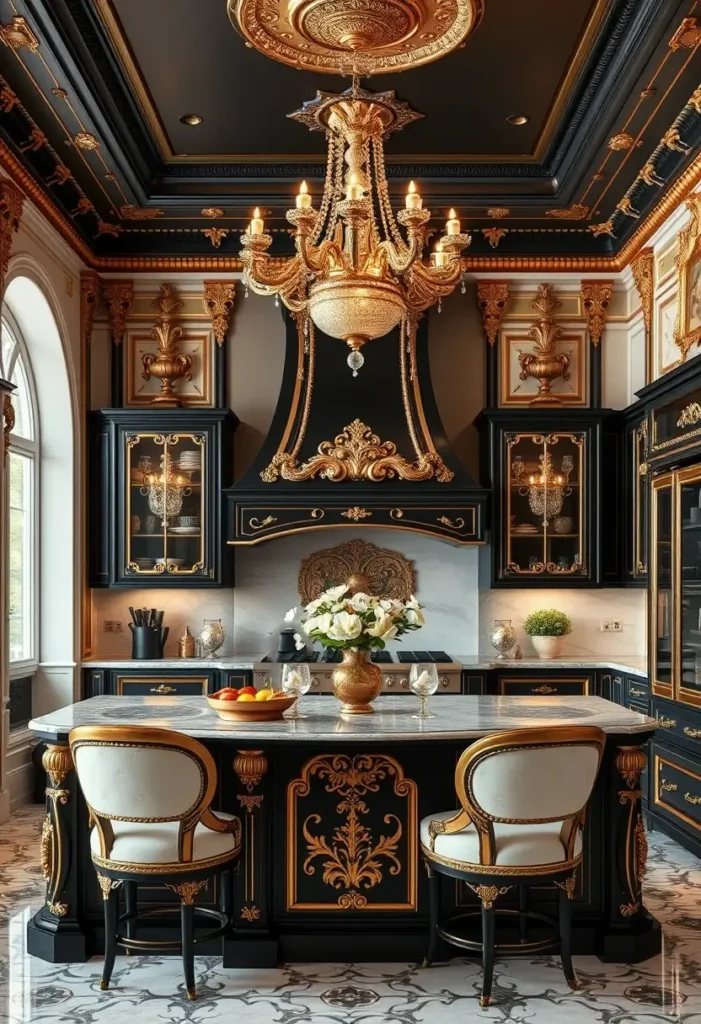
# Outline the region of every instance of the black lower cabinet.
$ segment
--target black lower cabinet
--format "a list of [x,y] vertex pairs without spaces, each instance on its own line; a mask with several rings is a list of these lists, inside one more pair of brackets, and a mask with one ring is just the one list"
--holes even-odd
[[252,672],[248,670],[239,670],[214,668],[201,669],[148,669],[84,668],[84,694],[86,698],[103,695],[132,696],[185,696],[211,694],[226,686],[239,687],[252,684]]
[[655,738],[651,741],[649,809],[652,822],[690,851],[701,857],[701,711],[684,706],[677,702],[654,697],[652,701],[652,713],[659,723]]

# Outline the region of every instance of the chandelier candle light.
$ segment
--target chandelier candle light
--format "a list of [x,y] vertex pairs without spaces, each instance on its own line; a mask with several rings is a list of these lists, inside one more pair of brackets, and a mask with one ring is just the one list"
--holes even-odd
[[[420,604],[413,595],[406,601],[394,599],[381,599],[359,590],[353,583],[330,588],[304,607],[300,613],[295,607],[285,615],[286,622],[299,621],[304,632],[313,640],[321,642],[325,646],[343,650],[343,661],[332,673],[334,693],[342,703],[341,712],[345,714],[364,714],[373,713],[372,701],[379,695],[382,684],[381,670],[369,660],[371,650],[385,649],[386,641],[398,639],[406,633],[421,628],[424,622]],[[305,647],[300,634],[295,634],[295,642],[298,649]]]
[[395,97],[394,92],[372,93],[361,88],[355,78],[352,87],[341,95],[322,92],[289,117],[327,135],[326,175],[319,210],[315,209],[306,181],[302,183],[293,208],[287,211],[287,221],[296,228],[294,257],[270,260],[266,253],[272,242],[257,208],[241,243],[246,285],[259,294],[278,296],[288,309],[303,318],[308,333],[310,319],[325,335],[344,340],[351,350],[347,361],[355,376],[364,363],[363,345],[385,335],[401,324],[404,337],[414,333],[419,316],[430,306],[452,292],[462,277],[461,252],[471,241],[452,208],[442,238],[427,264],[421,257],[426,241],[426,227],[431,217],[413,181],[409,185],[404,207],[394,218],[385,171],[384,139],[421,116]]

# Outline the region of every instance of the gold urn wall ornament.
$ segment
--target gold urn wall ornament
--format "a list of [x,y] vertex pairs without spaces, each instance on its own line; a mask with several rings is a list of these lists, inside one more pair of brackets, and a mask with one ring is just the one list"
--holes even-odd
[[521,352],[518,357],[521,368],[520,379],[525,382],[530,376],[538,382],[538,394],[529,404],[561,404],[561,400],[552,393],[552,382],[561,376],[566,381],[570,379],[569,367],[570,359],[569,354],[556,352],[556,344],[562,333],[561,327],[556,324],[553,314],[560,304],[553,294],[552,286],[546,284],[538,285],[536,297],[529,305],[541,315],[529,329],[528,336],[536,342],[534,352]]
[[143,353],[142,358],[144,370],[142,376],[146,381],[155,376],[161,379],[161,392],[152,399],[152,404],[168,407],[178,407],[182,402],[173,389],[173,383],[181,378],[192,381],[192,356],[178,352],[177,344],[182,335],[182,327],[176,324],[175,320],[182,305],[171,284],[163,284],[160,289],[160,294],[152,304],[160,311],[151,335],[157,340],[159,348],[157,353]]

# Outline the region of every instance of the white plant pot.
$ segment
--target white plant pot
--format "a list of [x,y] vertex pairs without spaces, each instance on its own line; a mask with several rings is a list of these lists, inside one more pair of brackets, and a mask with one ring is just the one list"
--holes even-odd
[[559,636],[531,636],[531,640],[539,658],[544,659],[553,659],[560,656],[565,637]]

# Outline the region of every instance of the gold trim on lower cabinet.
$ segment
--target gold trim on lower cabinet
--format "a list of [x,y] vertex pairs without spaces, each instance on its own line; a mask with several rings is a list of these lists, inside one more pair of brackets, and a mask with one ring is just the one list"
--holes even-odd
[[208,677],[188,677],[184,678],[179,676],[137,676],[118,676],[116,680],[116,694],[123,697],[125,684],[149,685],[155,688],[149,692],[157,696],[168,695],[164,689],[162,690],[158,687],[173,687],[169,692],[176,692],[184,685],[200,684],[203,696],[207,693]]
[[655,753],[654,758],[654,801],[655,805],[676,816],[690,825],[697,831],[701,832],[701,822],[685,814],[678,808],[660,798],[661,781],[660,776],[660,769],[666,766],[691,778],[701,784],[701,775],[695,773],[686,768]]
[[[287,790],[287,879],[286,910],[291,911],[321,911],[332,912],[358,910],[371,913],[379,911],[416,911],[418,904],[418,789],[415,781],[405,776],[402,765],[392,757],[383,753],[329,754],[311,756],[303,765],[299,777],[288,783]],[[327,777],[326,792],[337,794],[340,800],[336,810],[347,818],[343,825],[334,827],[333,842],[309,832],[308,823],[321,824],[320,816],[312,810],[303,822],[303,833],[307,841],[305,861],[299,864],[297,800],[310,794],[312,775]],[[369,829],[359,821],[358,815],[366,812],[366,796],[383,790],[376,784],[386,777],[391,781],[393,794],[406,799],[406,815],[404,823],[394,815],[385,815],[384,822],[394,829],[394,836],[381,837],[382,843],[375,843]],[[297,877],[300,870],[313,875],[317,866],[311,863],[319,856],[328,856],[322,881],[332,888],[336,902],[297,902]],[[360,889],[361,882],[366,879],[365,892],[382,882],[383,868],[377,863],[383,857],[391,874],[407,873],[406,901],[371,903]],[[397,842],[405,837],[408,861],[403,866],[397,855]],[[337,857],[337,848],[344,848],[347,856]],[[370,845],[363,855],[362,844]],[[334,877],[342,884],[335,886]]]
[[570,684],[577,683],[582,685],[581,695],[590,695],[590,677],[545,677],[548,683],[544,682],[544,676],[505,678],[500,676],[498,682],[498,695],[503,696],[507,685],[539,687],[530,691],[537,696],[556,692],[556,689],[544,689],[550,683]]
[[[672,698],[676,674],[673,651],[672,655],[671,674],[672,679],[669,683],[656,680],[657,658],[658,596],[658,560],[657,527],[658,521],[657,498],[658,492],[669,489],[671,501],[671,514],[672,544],[674,536],[675,513],[674,474],[668,473],[652,479],[650,498],[650,528],[651,548],[649,554],[650,621],[649,638],[650,686],[653,695]],[[676,615],[675,584],[673,568],[670,564],[670,612],[673,632]]]

